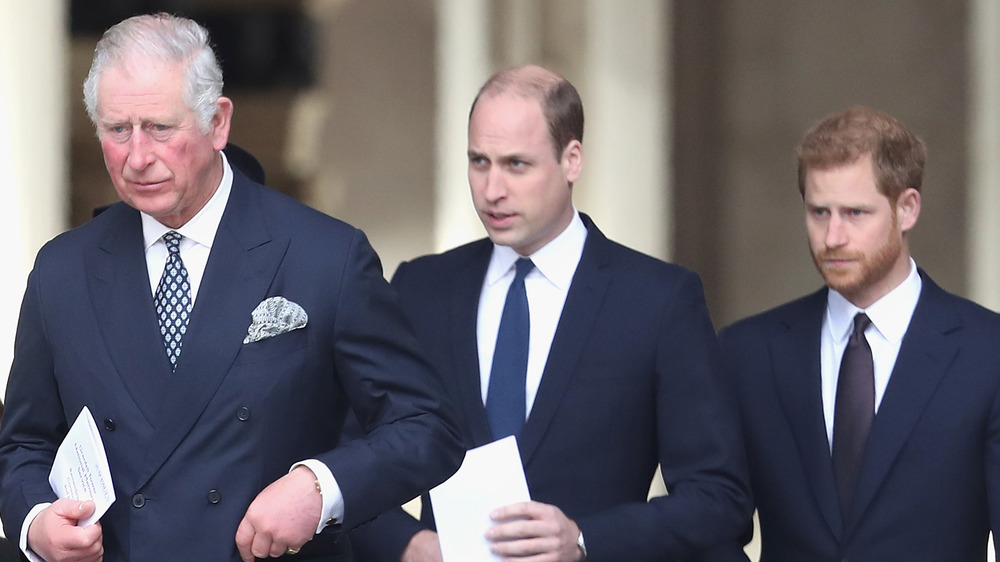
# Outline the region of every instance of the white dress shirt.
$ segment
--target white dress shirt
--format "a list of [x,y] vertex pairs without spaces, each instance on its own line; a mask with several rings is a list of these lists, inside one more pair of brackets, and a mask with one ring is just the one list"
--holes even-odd
[[832,452],[834,416],[837,384],[841,360],[853,327],[854,316],[860,312],[866,313],[873,323],[865,330],[865,336],[871,348],[874,362],[875,404],[876,415],[888,385],[901,345],[920,296],[922,284],[915,262],[910,258],[910,274],[903,282],[869,307],[863,310],[850,303],[844,296],[833,290],[829,291],[827,309],[821,333],[821,372],[823,408],[828,440]]
[[530,258],[535,266],[525,277],[525,287],[528,301],[530,322],[528,362],[526,376],[526,416],[530,414],[546,363],[551,345],[572,280],[582,255],[587,233],[585,226],[574,207],[573,220],[561,234],[530,256],[520,256],[509,246],[495,245],[483,284],[478,308],[477,332],[482,398],[485,405],[498,331],[506,296],[515,274],[514,263],[521,257]]

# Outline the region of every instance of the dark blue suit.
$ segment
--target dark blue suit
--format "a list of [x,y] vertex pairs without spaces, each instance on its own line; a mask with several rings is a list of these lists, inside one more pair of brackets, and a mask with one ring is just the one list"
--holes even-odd
[[[39,252],[22,305],[0,445],[0,508],[8,536],[17,537],[27,511],[35,504],[55,499],[46,479],[56,447],[83,406],[88,406],[100,426],[118,499],[102,520],[106,562],[126,560],[239,560],[233,537],[248,505],[264,487],[287,472],[292,463],[310,457],[323,461],[336,476],[345,498],[345,528],[349,528],[445,479],[462,456],[451,411],[440,402],[439,381],[420,354],[374,253],[361,232],[253,182],[234,169],[234,185],[207,264],[176,371],[172,374],[159,334],[147,272],[139,212],[119,203],[83,226],[56,237]],[[282,296],[302,306],[310,318],[305,328],[243,345],[254,307],[270,296]],[[333,528],[303,547],[301,557],[313,560],[350,560],[349,547]],[[372,434],[368,441],[337,447],[348,402]]]
[[[586,540],[590,561],[658,561],[688,557],[707,545],[735,537],[750,515],[734,405],[720,386],[715,337],[697,275],[636,252],[609,240],[584,216],[588,234],[583,254],[566,299],[535,401],[518,442],[532,499],[557,506],[580,525]],[[493,441],[481,395],[476,328],[479,296],[494,246],[486,238],[437,256],[424,257],[401,265],[393,280],[405,312],[435,363],[446,377],[449,396],[462,413],[468,448]],[[420,523],[397,509],[354,531],[360,560],[397,560],[414,532],[432,525],[429,512]],[[646,501],[649,485],[659,462],[671,496]]]
[[923,288],[865,448],[854,505],[855,520],[844,522],[837,497],[820,390],[820,334],[827,303],[827,289],[732,325],[721,333],[725,366],[738,395],[748,455],[752,488],[760,516],[763,561],[937,561],[946,562],[987,560],[987,531],[1000,525],[1000,316],[942,290],[922,272]]

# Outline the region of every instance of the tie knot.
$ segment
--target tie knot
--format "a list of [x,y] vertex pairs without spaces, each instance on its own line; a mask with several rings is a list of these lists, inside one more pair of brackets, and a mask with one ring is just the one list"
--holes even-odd
[[515,265],[516,269],[515,278],[515,282],[524,280],[527,275],[534,267],[533,262],[527,258],[519,258]]
[[175,254],[179,254],[179,246],[183,236],[175,231],[169,231],[162,236],[168,252]]
[[863,336],[865,331],[872,323],[871,319],[864,313],[858,313],[854,318],[854,325],[853,336]]

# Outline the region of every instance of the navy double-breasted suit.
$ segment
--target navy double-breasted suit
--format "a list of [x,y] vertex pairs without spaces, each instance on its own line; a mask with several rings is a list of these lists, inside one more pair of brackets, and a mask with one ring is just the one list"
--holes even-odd
[[[609,241],[584,214],[588,236],[554,336],[535,400],[518,441],[531,499],[557,506],[578,524],[585,536],[589,561],[660,561],[690,557],[707,545],[736,537],[749,513],[735,408],[720,383],[715,336],[697,275]],[[494,245],[487,238],[439,255],[420,258],[401,265],[392,279],[405,312],[445,379],[449,397],[460,410],[468,448],[493,441],[482,400],[476,329],[479,297]],[[426,509],[421,523],[397,509],[354,531],[361,559],[396,560],[414,533],[433,524]],[[650,481],[659,462],[670,495],[646,502]]]
[[720,333],[725,366],[738,395],[754,495],[761,524],[762,561],[985,561],[987,556],[987,532],[1000,524],[1000,316],[944,291],[922,272],[922,290],[866,444],[851,519],[845,521],[838,502],[820,390],[820,334],[827,303],[826,289],[731,326]]
[[[361,232],[253,182],[235,170],[232,191],[214,241],[175,372],[171,371],[159,334],[144,254],[140,214],[118,203],[88,223],[53,239],[39,252],[22,304],[0,444],[0,507],[8,537],[18,537],[24,517],[34,505],[55,499],[46,479],[57,446],[82,407],[88,405],[98,423],[109,458],[117,500],[102,520],[106,560],[239,560],[234,535],[248,505],[264,487],[287,472],[294,462],[313,457],[325,463],[336,477],[345,500],[344,528],[349,528],[443,480],[456,468],[462,454],[450,409],[442,403],[438,379],[419,351],[374,252]],[[300,305],[309,316],[305,328],[244,345],[254,307],[271,296],[281,296]],[[306,545],[299,556],[313,560],[350,560],[349,548],[333,527]],[[337,446],[348,403],[371,434],[368,440]]]

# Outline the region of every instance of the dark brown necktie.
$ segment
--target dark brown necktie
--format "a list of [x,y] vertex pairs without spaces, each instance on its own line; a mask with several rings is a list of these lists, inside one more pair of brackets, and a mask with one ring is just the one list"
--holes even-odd
[[848,341],[842,360],[837,385],[833,437],[833,466],[843,515],[846,522],[853,500],[866,441],[875,415],[874,367],[871,348],[864,334],[871,321],[863,312],[854,317],[854,329]]

